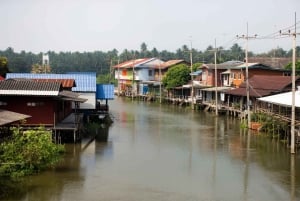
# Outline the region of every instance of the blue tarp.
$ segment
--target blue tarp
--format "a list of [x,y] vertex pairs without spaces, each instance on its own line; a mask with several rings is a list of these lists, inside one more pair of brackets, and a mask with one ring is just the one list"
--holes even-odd
[[111,99],[110,100],[114,99],[114,85],[112,84],[97,84],[96,89],[97,89],[96,92],[96,99],[99,100],[104,100],[109,99],[107,100]]

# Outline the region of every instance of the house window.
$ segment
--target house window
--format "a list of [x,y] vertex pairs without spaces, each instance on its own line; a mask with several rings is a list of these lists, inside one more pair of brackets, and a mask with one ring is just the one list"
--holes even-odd
[[0,101],[0,106],[6,106],[7,104],[7,102]]
[[27,102],[27,106],[29,107],[33,107],[42,106],[44,105],[44,102]]
[[153,76],[153,71],[151,70],[149,70],[148,73],[149,76]]

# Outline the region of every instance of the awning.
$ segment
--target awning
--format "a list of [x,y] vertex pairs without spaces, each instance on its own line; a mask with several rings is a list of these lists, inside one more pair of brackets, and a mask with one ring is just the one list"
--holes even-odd
[[71,101],[83,103],[87,101],[88,99],[79,98],[79,95],[81,95],[75,92],[65,90],[60,92],[59,93],[60,98],[59,96],[59,98],[63,100]]
[[12,123],[22,120],[26,119],[31,117],[32,116],[23,114],[10,111],[6,110],[0,110],[0,126],[1,126]]
[[231,72],[230,68],[229,70],[227,70],[221,73],[222,74],[230,74]]
[[201,90],[204,91],[216,91],[217,89],[218,92],[222,92],[227,91],[233,89],[232,87],[212,87],[210,88],[205,88]]

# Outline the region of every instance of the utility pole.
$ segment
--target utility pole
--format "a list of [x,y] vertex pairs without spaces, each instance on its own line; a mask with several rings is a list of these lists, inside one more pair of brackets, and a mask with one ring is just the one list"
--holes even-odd
[[159,101],[160,105],[162,102],[162,82],[161,84],[162,80],[161,67],[161,63],[160,58],[159,56],[159,86],[160,96]]
[[295,89],[295,77],[296,59],[296,35],[299,35],[299,33],[296,33],[296,12],[295,15],[295,22],[294,33],[291,33],[290,29],[288,32],[289,33],[282,33],[280,30],[280,34],[283,35],[288,35],[293,37],[293,46],[292,65],[292,105],[291,110],[292,108],[291,117],[291,151],[290,149],[291,154],[295,154]]
[[120,96],[120,70],[119,72],[120,65],[119,67],[120,62],[120,58],[118,58],[118,96]]
[[193,65],[192,50],[192,40],[190,40],[190,49],[191,47],[190,52],[190,62],[191,78],[191,107],[193,111],[194,109],[194,92],[193,77]]
[[134,92],[133,94],[134,90],[134,85],[135,75],[134,77],[135,72],[134,74],[135,69],[134,64],[135,66],[135,54],[132,61],[132,84],[131,97],[133,102],[134,98]]
[[218,116],[218,95],[217,90],[218,86],[217,83],[217,53],[216,42],[216,38],[215,40],[215,44],[214,55],[214,59],[215,67],[214,65],[215,69],[215,107],[216,105],[215,112],[216,116]]
[[245,35],[239,36],[237,34],[237,38],[241,38],[246,40],[245,56],[246,68],[246,88],[247,104],[247,125],[249,129],[251,126],[251,121],[250,104],[250,98],[249,81],[248,64],[248,40],[251,39],[256,38],[257,35],[251,36],[248,35],[248,22],[247,25],[247,33],[245,37]]

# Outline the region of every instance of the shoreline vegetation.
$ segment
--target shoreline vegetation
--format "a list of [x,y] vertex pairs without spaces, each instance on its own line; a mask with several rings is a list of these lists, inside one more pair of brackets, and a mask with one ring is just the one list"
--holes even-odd
[[64,145],[58,144],[53,143],[52,139],[52,135],[51,131],[47,130],[43,127],[40,127],[36,129],[26,130],[21,129],[23,128],[18,128],[14,127],[16,128],[12,128],[12,135],[4,140],[4,142],[0,143],[0,177],[17,178],[28,175],[39,173],[39,172],[55,165],[61,158],[64,152]]

